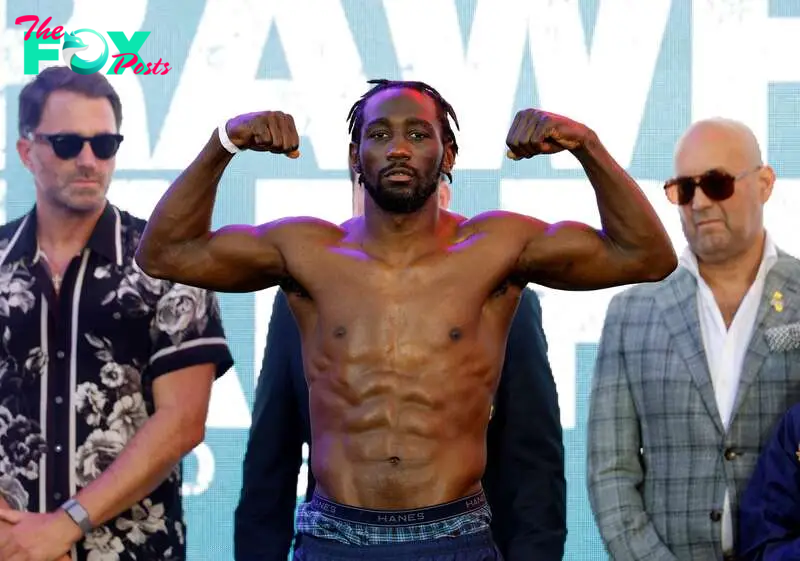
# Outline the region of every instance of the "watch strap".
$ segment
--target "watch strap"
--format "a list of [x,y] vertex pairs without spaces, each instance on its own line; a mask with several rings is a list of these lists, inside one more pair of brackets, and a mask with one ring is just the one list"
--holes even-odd
[[61,507],[67,514],[79,527],[84,534],[90,532],[93,528],[89,515],[85,508],[75,499],[71,498],[64,503]]

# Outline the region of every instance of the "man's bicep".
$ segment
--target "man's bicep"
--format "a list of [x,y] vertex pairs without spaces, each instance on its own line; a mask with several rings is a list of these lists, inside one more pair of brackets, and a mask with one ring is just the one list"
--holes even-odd
[[308,218],[278,220],[257,226],[241,225],[229,225],[210,232],[204,237],[166,248],[157,263],[148,263],[147,272],[158,278],[167,278],[171,281],[221,292],[252,292],[274,286],[289,275],[287,268],[287,257],[302,240],[313,237],[324,227],[322,221]]
[[618,247],[601,232],[588,225],[579,222],[567,221],[550,224],[538,220],[523,218],[519,228],[523,241],[523,248],[518,261],[518,271],[525,280],[557,289],[592,290],[607,288],[630,283],[641,279],[640,263]]
[[195,418],[199,428],[205,423],[210,399],[211,387],[216,377],[216,369],[214,364],[210,363],[192,365],[166,373],[156,378],[153,383],[153,397],[156,410],[167,408],[175,410],[181,410]]

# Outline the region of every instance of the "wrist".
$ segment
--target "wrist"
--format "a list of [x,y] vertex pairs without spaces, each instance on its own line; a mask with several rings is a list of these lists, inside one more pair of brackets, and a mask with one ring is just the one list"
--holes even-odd
[[80,502],[73,498],[64,502],[58,510],[57,513],[62,521],[65,529],[69,528],[68,535],[73,538],[73,543],[89,532],[93,529],[93,525],[87,511]]
[[60,508],[51,514],[52,515],[57,535],[63,539],[68,548],[75,544],[85,536],[84,532],[69,515],[67,512]]
[[602,146],[596,133],[592,130],[587,128],[582,140],[576,148],[571,151],[576,158],[581,161],[594,158],[602,148]]
[[235,154],[230,152],[226,147],[222,145],[219,132],[219,127],[216,127],[208,140],[205,147],[202,152],[202,157],[209,160],[215,164],[226,165],[232,160]]
[[233,154],[241,152],[241,150],[234,140],[229,137],[227,129],[228,119],[224,119],[217,128],[217,136],[220,144],[228,153]]

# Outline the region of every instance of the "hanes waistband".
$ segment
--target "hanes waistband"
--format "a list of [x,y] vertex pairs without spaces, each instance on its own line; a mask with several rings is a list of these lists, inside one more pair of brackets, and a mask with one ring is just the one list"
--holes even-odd
[[398,510],[378,510],[366,509],[339,504],[321,496],[315,492],[311,502],[312,508],[331,517],[348,522],[367,525],[388,526],[405,526],[430,523],[444,520],[473,512],[483,507],[487,503],[485,493],[481,491],[473,495],[447,503],[418,509]]

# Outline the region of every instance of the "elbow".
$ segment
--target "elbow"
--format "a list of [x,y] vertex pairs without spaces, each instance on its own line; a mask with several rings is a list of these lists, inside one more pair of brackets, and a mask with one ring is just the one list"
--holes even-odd
[[205,422],[192,422],[194,423],[184,425],[181,441],[182,443],[180,452],[181,458],[187,455],[198,446],[204,442],[205,436]]
[[674,249],[669,242],[664,247],[657,251],[652,253],[646,261],[645,273],[647,282],[657,282],[663,280],[672,274],[678,266],[678,258]]
[[660,281],[671,275],[677,269],[679,261],[674,247],[668,234],[662,229],[660,233],[655,238],[650,252],[648,261],[649,281]]
[[155,248],[143,237],[134,255],[134,260],[137,266],[146,274],[151,277],[159,279],[166,279],[169,274],[169,269],[168,264],[170,260],[166,258],[166,252]]
[[635,258],[635,282],[658,282],[663,280],[672,274],[678,266],[678,257],[668,238],[664,242],[658,243],[650,247],[644,252],[640,252]]

